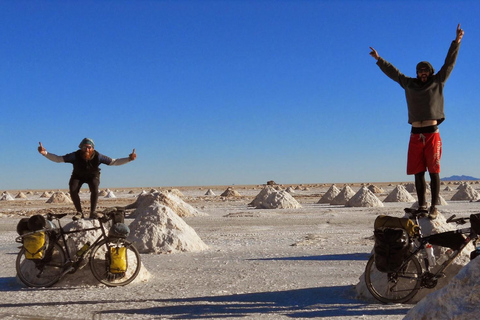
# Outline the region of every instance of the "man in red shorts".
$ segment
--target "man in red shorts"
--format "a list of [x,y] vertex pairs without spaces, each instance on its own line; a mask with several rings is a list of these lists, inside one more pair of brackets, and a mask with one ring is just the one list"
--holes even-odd
[[456,32],[456,38],[451,44],[444,64],[436,75],[431,63],[424,61],[418,63],[416,68],[417,78],[408,77],[403,74],[391,64],[379,56],[376,50],[371,47],[370,55],[377,60],[377,64],[385,74],[400,85],[405,91],[408,110],[408,121],[412,126],[408,151],[407,168],[407,174],[415,176],[415,185],[417,193],[419,208],[427,210],[425,173],[428,169],[431,181],[432,202],[429,211],[430,218],[435,219],[438,213],[436,207],[438,203],[440,187],[440,162],[442,150],[442,144],[438,127],[445,119],[444,108],[443,88],[455,64],[459,49],[464,32],[458,24]]

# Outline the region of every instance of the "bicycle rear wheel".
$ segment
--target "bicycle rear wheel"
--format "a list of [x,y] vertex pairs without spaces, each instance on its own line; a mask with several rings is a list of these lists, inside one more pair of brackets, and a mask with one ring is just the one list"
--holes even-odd
[[[140,254],[137,249],[127,240],[120,238],[114,239],[106,239],[97,244],[92,250],[90,258],[90,267],[93,274],[98,281],[108,286],[122,286],[130,283],[138,276],[141,266]],[[116,270],[112,267],[112,249],[118,251],[120,248],[125,248],[124,251],[126,255],[126,271]]]
[[415,256],[411,256],[402,266],[397,272],[391,273],[383,273],[377,270],[375,263],[375,257],[373,254],[366,265],[365,274],[365,280],[367,288],[374,298],[384,303],[405,303],[416,295],[421,286],[421,281],[422,269],[420,264]]
[[18,278],[26,285],[30,287],[49,287],[59,281],[62,275],[66,261],[65,253],[62,247],[58,243],[54,243],[52,247],[47,249],[44,259],[38,260],[25,259],[25,247],[21,249],[17,256],[16,263],[16,269]]

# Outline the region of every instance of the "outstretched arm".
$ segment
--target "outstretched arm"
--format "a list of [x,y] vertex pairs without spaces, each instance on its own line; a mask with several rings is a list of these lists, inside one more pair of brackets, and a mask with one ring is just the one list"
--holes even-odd
[[43,146],[41,142],[39,142],[38,152],[44,156],[48,159],[54,162],[60,163],[65,162],[63,156],[58,156],[54,154],[50,153],[49,154]]
[[128,155],[130,156],[125,158],[111,159],[107,157],[102,155],[101,162],[111,166],[114,166],[123,165],[131,161],[133,161],[135,160],[137,156],[135,152],[135,149],[133,149],[133,152]]

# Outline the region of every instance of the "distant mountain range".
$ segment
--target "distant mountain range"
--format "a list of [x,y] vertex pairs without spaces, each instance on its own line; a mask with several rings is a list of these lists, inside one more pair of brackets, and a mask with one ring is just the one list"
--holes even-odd
[[442,181],[467,181],[476,180],[480,180],[479,178],[477,178],[470,176],[460,175],[462,176],[457,175],[453,175],[453,176],[441,178]]

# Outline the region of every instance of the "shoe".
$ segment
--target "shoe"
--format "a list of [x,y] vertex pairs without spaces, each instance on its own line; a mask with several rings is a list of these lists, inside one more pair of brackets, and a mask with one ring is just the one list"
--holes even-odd
[[77,220],[84,218],[83,213],[81,212],[77,212],[72,218],[72,220],[76,221]]
[[104,216],[103,215],[102,213],[93,212],[91,213],[90,214],[90,219],[100,219]]
[[429,216],[428,216],[430,220],[436,219],[438,215],[438,211],[435,207],[431,207],[429,211]]

